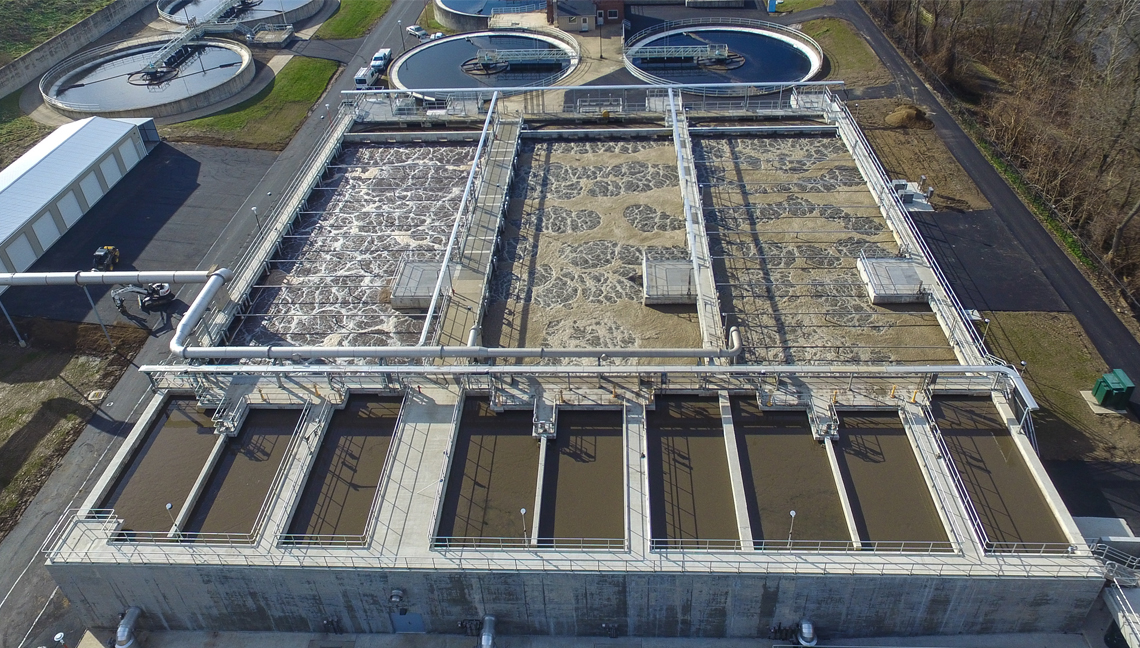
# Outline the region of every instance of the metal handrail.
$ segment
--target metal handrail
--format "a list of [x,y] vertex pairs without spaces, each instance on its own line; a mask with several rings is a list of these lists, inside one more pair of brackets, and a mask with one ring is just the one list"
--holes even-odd
[[492,7],[490,14],[492,16],[499,14],[510,14],[527,13],[539,11],[545,9],[546,5],[545,3],[533,3],[515,7]]
[[[750,546],[756,551],[793,551],[807,553],[856,553],[881,552],[922,554],[941,553],[957,553],[957,546],[951,541],[897,541],[801,540],[788,541],[780,540],[753,540]],[[745,550],[746,545],[738,539],[665,539],[655,538],[650,540],[650,550],[657,552],[737,552]]]
[[974,533],[976,539],[983,547],[988,546],[990,541],[980,517],[967,490],[939,427],[935,421],[934,417],[928,406],[923,402],[922,409],[938,452],[947,465],[951,481],[965,510],[968,521]]
[[463,537],[437,536],[432,539],[432,550],[443,552],[475,549],[486,550],[503,550],[524,549],[528,551],[550,550],[554,551],[577,550],[627,550],[626,540],[622,538],[567,538],[539,537],[536,542],[529,537]]
[[461,400],[455,404],[450,423],[447,449],[445,452],[436,488],[433,511],[428,527],[428,541],[430,546],[435,542],[439,520],[444,502],[445,488],[448,482],[448,476],[455,447],[459,432],[459,423],[463,409],[463,404]]

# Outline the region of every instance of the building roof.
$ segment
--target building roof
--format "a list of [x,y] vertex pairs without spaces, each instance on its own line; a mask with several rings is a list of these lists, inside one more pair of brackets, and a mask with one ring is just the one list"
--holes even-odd
[[557,5],[560,15],[569,16],[594,16],[596,9],[596,5],[590,0],[561,0]]
[[43,210],[67,187],[77,180],[126,134],[137,126],[128,121],[95,117],[90,117],[58,128],[12,164],[0,171],[0,243],[7,239]]

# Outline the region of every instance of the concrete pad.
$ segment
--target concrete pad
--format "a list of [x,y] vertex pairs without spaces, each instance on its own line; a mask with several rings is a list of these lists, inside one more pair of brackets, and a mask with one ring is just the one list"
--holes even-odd
[[1118,410],[1105,407],[1097,403],[1092,391],[1082,390],[1080,394],[1093,413],[1101,415],[1127,416],[1127,410]]
[[1126,520],[1121,518],[1103,517],[1074,517],[1074,521],[1085,538],[1124,537],[1135,537]]

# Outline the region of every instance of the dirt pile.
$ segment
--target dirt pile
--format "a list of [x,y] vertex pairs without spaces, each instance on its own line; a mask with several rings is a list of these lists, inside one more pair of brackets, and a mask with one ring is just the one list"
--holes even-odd
[[885,117],[885,121],[887,125],[893,128],[910,128],[927,130],[933,128],[933,124],[927,117],[925,111],[918,107],[913,105],[901,105]]

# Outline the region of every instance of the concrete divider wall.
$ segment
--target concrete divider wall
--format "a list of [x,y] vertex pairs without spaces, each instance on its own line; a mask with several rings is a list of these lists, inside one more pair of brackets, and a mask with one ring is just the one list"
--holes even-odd
[[448,29],[456,31],[478,31],[488,29],[490,15],[480,16],[453,11],[447,7],[439,0],[434,0],[434,10],[435,20]]
[[126,606],[142,607],[144,629],[248,631],[322,632],[324,619],[336,618],[346,633],[392,633],[389,612],[395,611],[388,598],[394,588],[404,592],[400,608],[422,616],[428,633],[454,633],[459,621],[494,614],[498,631],[504,635],[596,636],[602,633],[601,623],[617,624],[622,635],[674,637],[766,637],[770,624],[792,624],[805,616],[830,637],[1078,631],[1104,583],[1099,578],[982,578],[925,576],[662,573],[594,573],[444,571],[314,567],[298,568],[247,567],[236,563],[231,565],[170,565],[90,564],[48,565],[51,575],[87,625],[108,627]]
[[116,0],[109,5],[69,28],[0,69],[0,97],[6,96],[33,81],[63,59],[76,53],[149,4],[152,0]]

